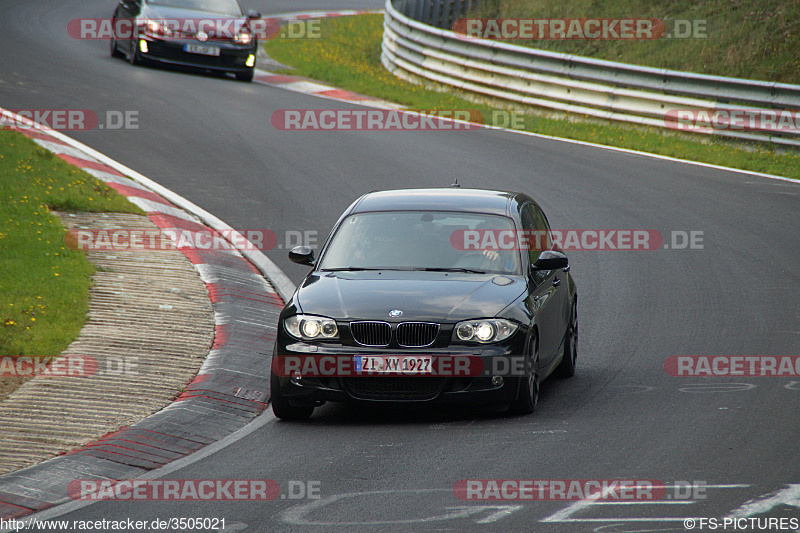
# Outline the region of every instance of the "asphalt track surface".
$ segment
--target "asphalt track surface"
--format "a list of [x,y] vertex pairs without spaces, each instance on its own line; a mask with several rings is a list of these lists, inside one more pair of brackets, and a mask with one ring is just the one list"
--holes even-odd
[[[793,183],[499,131],[405,132],[281,132],[270,126],[271,113],[280,109],[347,109],[353,106],[268,87],[199,74],[132,66],[108,56],[108,42],[71,39],[65,29],[70,18],[110,16],[114,2],[91,0],[0,0],[0,106],[12,109],[134,110],[139,112],[139,130],[74,132],[70,135],[169,188],[237,228],[269,228],[282,239],[286,231],[318,230],[321,241],[342,210],[357,196],[374,189],[449,185],[456,177],[465,186],[522,190],[538,198],[555,228],[656,229],[669,238],[672,231],[703,231],[703,249],[639,251],[574,251],[569,253],[580,296],[579,372],[572,380],[547,380],[534,416],[508,417],[472,409],[362,408],[327,404],[307,423],[283,423],[271,418],[256,431],[212,455],[166,476],[170,479],[274,479],[286,490],[290,480],[318,483],[321,500],[277,499],[271,502],[101,502],[62,516],[67,520],[190,517],[226,518],[228,530],[265,531],[287,530],[684,531],[682,517],[722,517],[746,503],[800,482],[800,380],[789,378],[677,378],[666,374],[663,361],[671,355],[797,355],[800,344],[800,186]],[[711,487],[683,502],[573,506],[574,502],[461,502],[451,492],[458,479],[648,479],[705,483]],[[249,4],[264,14],[315,9],[380,8],[382,2],[259,2]],[[784,492],[761,506],[761,517],[800,517],[800,495]],[[297,283],[305,273],[278,249],[266,253]]]

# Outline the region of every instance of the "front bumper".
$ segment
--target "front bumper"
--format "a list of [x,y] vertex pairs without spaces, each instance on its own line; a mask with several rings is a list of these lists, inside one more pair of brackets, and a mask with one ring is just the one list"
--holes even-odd
[[[192,39],[159,39],[148,36],[140,36],[136,46],[142,40],[146,41],[148,51],[140,54],[143,59],[176,65],[221,71],[244,73],[250,71],[255,67],[247,66],[247,60],[251,55],[255,58],[257,50],[257,40],[247,45],[243,45],[227,42],[210,41],[202,43]],[[220,53],[218,56],[200,54],[186,51],[185,46],[198,44],[219,49]]]
[[[292,403],[297,405],[327,402],[432,402],[452,402],[488,405],[508,403],[515,399],[525,373],[519,365],[512,369],[509,360],[524,360],[522,348],[524,336],[519,334],[520,340],[504,346],[491,345],[399,350],[293,342],[289,344],[277,343],[272,370],[273,376],[272,385],[280,388],[280,394]],[[313,372],[309,374],[287,372],[286,359],[314,358],[317,362],[323,359],[351,362],[356,355],[409,356],[431,355],[434,360],[454,360],[469,361],[470,372],[435,373],[437,375],[385,375],[379,374],[363,375],[352,372]],[[457,363],[444,368],[458,368]],[[327,367],[333,369],[336,364],[331,364]]]

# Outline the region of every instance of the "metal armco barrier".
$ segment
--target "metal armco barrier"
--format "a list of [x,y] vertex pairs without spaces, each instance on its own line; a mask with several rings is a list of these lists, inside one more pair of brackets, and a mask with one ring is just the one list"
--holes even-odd
[[405,79],[422,79],[451,86],[482,96],[559,111],[662,128],[719,135],[745,140],[800,147],[800,85],[740,79],[645,67],[541,50],[470,37],[449,30],[457,19],[464,16],[474,2],[467,0],[387,0],[382,48],[382,63],[392,74]]

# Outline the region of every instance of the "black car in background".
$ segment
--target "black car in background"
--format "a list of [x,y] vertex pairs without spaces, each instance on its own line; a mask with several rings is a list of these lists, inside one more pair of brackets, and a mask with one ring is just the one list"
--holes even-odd
[[252,10],[245,14],[237,0],[121,0],[113,14],[112,23],[113,33],[110,43],[111,56],[126,57],[132,65],[150,61],[232,73],[240,80],[249,81],[253,79],[258,45],[257,32],[253,32],[252,21],[260,18],[260,14]]
[[[540,382],[553,373],[572,377],[577,357],[577,292],[566,256],[554,248],[546,215],[532,198],[522,193],[454,188],[375,191],[359,198],[341,215],[316,261],[312,250],[301,245],[290,252],[291,261],[313,267],[280,314],[271,375],[271,403],[275,415],[282,419],[306,419],[325,401],[408,402],[459,401],[508,406],[513,413],[530,414],[537,403]],[[461,372],[455,372],[454,360],[462,361]],[[524,243],[519,235],[539,236]]]

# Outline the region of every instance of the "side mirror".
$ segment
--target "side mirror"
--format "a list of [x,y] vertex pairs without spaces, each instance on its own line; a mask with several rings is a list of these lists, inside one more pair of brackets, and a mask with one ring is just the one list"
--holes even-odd
[[257,11],[250,9],[247,13],[247,18],[251,20],[253,20],[261,18],[261,13]]
[[568,268],[569,264],[568,258],[562,253],[557,251],[547,250],[541,252],[535,263],[531,266],[531,270],[555,270]]
[[299,264],[313,267],[315,259],[313,250],[307,246],[298,246],[293,248],[292,248],[288,255],[289,259],[293,262]]

